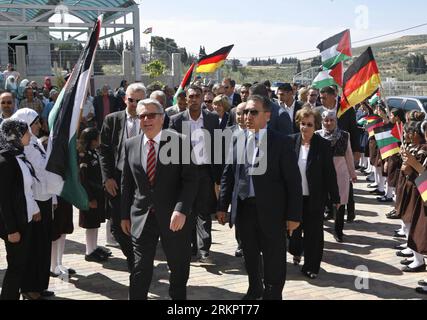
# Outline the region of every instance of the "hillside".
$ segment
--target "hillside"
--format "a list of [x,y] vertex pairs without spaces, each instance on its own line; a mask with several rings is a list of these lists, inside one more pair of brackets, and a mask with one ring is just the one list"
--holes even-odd
[[[388,77],[395,78],[401,81],[427,81],[427,74],[420,75],[410,74],[406,71],[407,63],[407,57],[411,54],[422,54],[427,55],[427,33],[426,35],[406,36],[390,41],[382,42],[371,45],[375,56],[383,79]],[[296,64],[283,66],[281,65],[265,67],[246,67],[240,68],[238,72],[232,72],[230,67],[224,68],[224,76],[230,76],[236,79],[238,83],[258,81],[268,79],[272,80],[291,81],[297,69]],[[360,47],[353,48],[353,56],[359,56],[368,46],[367,45]],[[301,62],[303,70],[310,68],[311,59],[306,59]]]

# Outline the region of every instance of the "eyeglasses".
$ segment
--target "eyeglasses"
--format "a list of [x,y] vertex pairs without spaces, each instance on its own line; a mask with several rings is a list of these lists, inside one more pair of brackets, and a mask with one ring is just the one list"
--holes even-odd
[[258,116],[259,112],[260,114],[260,111],[253,109],[249,110],[247,109],[243,111],[243,114],[246,115],[250,114],[251,115],[255,117]]
[[228,86],[224,86],[224,87],[227,91],[230,87]]
[[12,105],[14,103],[11,101],[1,101],[2,106],[4,104]]
[[208,103],[213,103],[213,100],[206,100],[203,102]]
[[144,120],[146,118],[150,120],[156,119],[154,118],[158,115],[161,115],[161,113],[148,113],[146,114],[139,114],[138,117],[140,120]]
[[319,95],[315,94],[311,94],[308,96],[313,97],[317,97]]
[[127,98],[128,102],[131,103],[137,103],[137,104],[142,100],[140,99]]
[[314,127],[314,124],[313,123],[309,123],[301,122],[301,127],[306,127],[310,128]]
[[200,94],[196,94],[194,95],[188,95],[188,98],[191,99],[199,98],[201,95]]
[[244,115],[244,112],[236,112],[236,115],[240,116]]

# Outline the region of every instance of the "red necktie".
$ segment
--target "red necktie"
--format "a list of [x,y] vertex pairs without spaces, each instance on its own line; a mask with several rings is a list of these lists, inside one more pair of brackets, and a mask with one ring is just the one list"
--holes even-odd
[[155,175],[156,167],[156,160],[155,141],[153,140],[149,140],[148,143],[148,149],[149,147],[147,158],[147,170],[146,170],[148,177],[151,186],[154,186]]

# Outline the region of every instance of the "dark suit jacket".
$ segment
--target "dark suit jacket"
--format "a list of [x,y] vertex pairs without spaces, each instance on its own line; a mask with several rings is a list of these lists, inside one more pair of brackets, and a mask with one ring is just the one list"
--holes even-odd
[[[281,134],[270,129],[267,129],[267,133],[262,137],[260,154],[264,153],[261,157],[265,160],[267,165],[265,174],[259,175],[254,175],[253,180],[257,209],[259,217],[259,221],[262,231],[270,237],[279,237],[283,235],[286,221],[301,221],[302,213],[302,199],[301,178],[294,149],[291,139]],[[234,159],[233,164],[227,164],[224,171],[221,181],[221,187],[218,208],[221,211],[226,212],[230,203],[232,204],[231,220],[229,224],[234,225],[238,214],[245,214],[239,212],[238,208],[239,200],[238,196],[239,184],[239,180],[241,168],[245,164],[238,164],[237,159],[238,144],[234,144],[233,155]],[[265,154],[265,147],[267,147]]]
[[300,132],[300,128],[299,127],[296,123],[296,120],[297,112],[303,108],[301,107],[305,104],[303,102],[296,100],[295,101],[295,106],[294,110],[293,119],[291,119],[293,127],[293,133],[295,133],[295,134]]
[[276,131],[281,133],[285,135],[289,135],[294,133],[293,125],[288,113],[286,112],[279,113],[281,107],[279,105],[272,101],[270,101],[271,115],[271,116],[270,120],[268,124],[268,128]]
[[[211,142],[211,172],[213,181],[219,184],[220,179],[221,175],[221,165],[214,165],[214,144],[213,142],[214,132],[216,129],[220,129],[218,116],[206,110],[202,110],[204,123],[203,128],[209,132],[212,139]],[[183,134],[183,123],[187,123],[189,126],[190,117],[189,110],[185,111],[171,117],[170,120],[170,128],[178,132],[179,133]],[[190,126],[186,130],[187,133],[190,133]]]
[[[173,138],[172,143],[178,143],[178,148],[179,157],[175,163],[164,164],[158,158],[156,166],[155,184],[153,188],[150,184],[147,175],[143,168],[142,161],[142,152],[144,135],[140,135],[126,141],[125,146],[125,160],[121,186],[122,190],[122,219],[130,219],[132,227],[132,237],[139,238],[145,224],[148,215],[153,209],[161,231],[171,232],[169,229],[171,216],[174,211],[178,211],[188,216],[190,214],[193,203],[196,196],[198,185],[198,180],[197,171],[191,163],[185,165],[182,160],[182,136],[170,130],[163,130],[158,155],[161,154],[162,147],[171,148],[167,144]],[[166,137],[170,138],[166,141]]]
[[0,233],[0,237],[7,240],[7,235],[18,232],[22,233],[28,223],[26,202],[24,190],[23,176],[20,168],[15,156],[0,151]]
[[[311,208],[322,213],[323,213],[328,197],[329,196],[333,203],[340,203],[339,191],[337,183],[337,178],[335,168],[333,161],[333,154],[330,142],[315,134],[312,139],[308,156],[306,173],[310,196],[310,202]],[[290,136],[294,144],[297,160],[299,157],[302,140],[301,133]]]
[[351,108],[343,114],[338,120],[338,127],[342,130],[348,132],[350,135],[350,140],[353,153],[354,152],[361,152],[360,139],[360,131],[358,128],[356,120],[356,113],[354,108]]
[[[103,124],[104,118],[104,113],[103,96],[96,96],[94,100],[94,107],[97,125],[98,129],[100,130]],[[120,107],[117,100],[114,96],[109,96],[110,108],[109,114],[116,112],[120,110]]]
[[111,178],[115,178],[116,167],[117,167],[124,143],[124,137],[126,125],[126,111],[121,111],[108,115],[105,119],[101,131],[101,138],[100,151],[99,155],[101,167],[103,182]]
[[240,94],[236,93],[234,93],[232,107],[236,107],[242,102]]
[[227,122],[227,127],[231,127],[235,125],[236,125],[236,108],[238,107],[235,107],[231,109],[229,113],[228,124]]

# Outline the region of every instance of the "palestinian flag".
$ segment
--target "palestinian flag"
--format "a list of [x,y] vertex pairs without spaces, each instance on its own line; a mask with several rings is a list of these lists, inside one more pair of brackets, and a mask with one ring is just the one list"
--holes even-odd
[[368,123],[365,129],[369,134],[369,137],[373,137],[375,135],[374,130],[378,128],[383,126],[384,124],[383,119],[381,118],[377,119],[372,121],[373,122]]
[[415,182],[417,186],[419,192],[425,205],[427,205],[427,171],[426,171],[416,179]]
[[376,120],[381,119],[381,117],[377,115],[370,115],[372,116],[367,116],[360,119],[358,122],[359,125],[366,125],[370,123],[371,123]]
[[178,103],[177,102],[177,98],[180,93],[184,91],[187,86],[190,85],[193,71],[195,66],[195,65],[194,61],[185,75],[174,97],[174,104]]
[[369,103],[371,107],[376,106],[379,102],[381,98],[380,90],[378,88],[374,94],[373,94],[369,100]]
[[231,46],[224,47],[213,53],[209,55],[201,57],[198,62],[198,66],[196,72],[199,73],[210,73],[214,72],[224,64],[228,56],[232,49],[233,49],[234,45],[229,45]]
[[374,91],[381,85],[381,81],[377,64],[373,55],[371,47],[367,47],[369,48],[358,58],[349,67],[344,74],[344,79],[343,94],[348,105],[350,106],[354,106],[362,102],[367,98],[371,96]]
[[325,69],[332,69],[336,65],[341,62],[348,60],[352,57],[351,42],[350,30],[348,29],[320,43],[317,47],[320,51],[322,59],[322,64]]
[[100,33],[102,21],[102,16],[100,16],[97,21],[85,47],[81,54],[77,63],[74,68],[70,77],[61,92],[49,116],[49,128],[51,133],[49,139],[47,154],[48,154],[48,162],[46,168],[48,175],[49,182],[48,187],[48,192],[60,196],[81,210],[89,210],[89,205],[87,193],[80,183],[79,179],[77,146],[77,138],[81,112],[87,93],[90,77]]
[[400,140],[396,138],[392,135],[392,129],[395,127],[391,124],[385,125],[381,127],[374,129],[375,139],[383,160],[391,156],[400,152],[400,148],[399,144]]
[[343,83],[343,66],[342,62],[341,62],[332,69],[330,70],[324,70],[319,73],[317,77],[313,80],[312,87],[319,89],[319,90],[326,87],[331,86],[337,86],[342,87]]
[[396,123],[391,132],[392,135],[397,139],[399,139],[399,141],[403,141],[403,125],[401,122],[400,124]]

